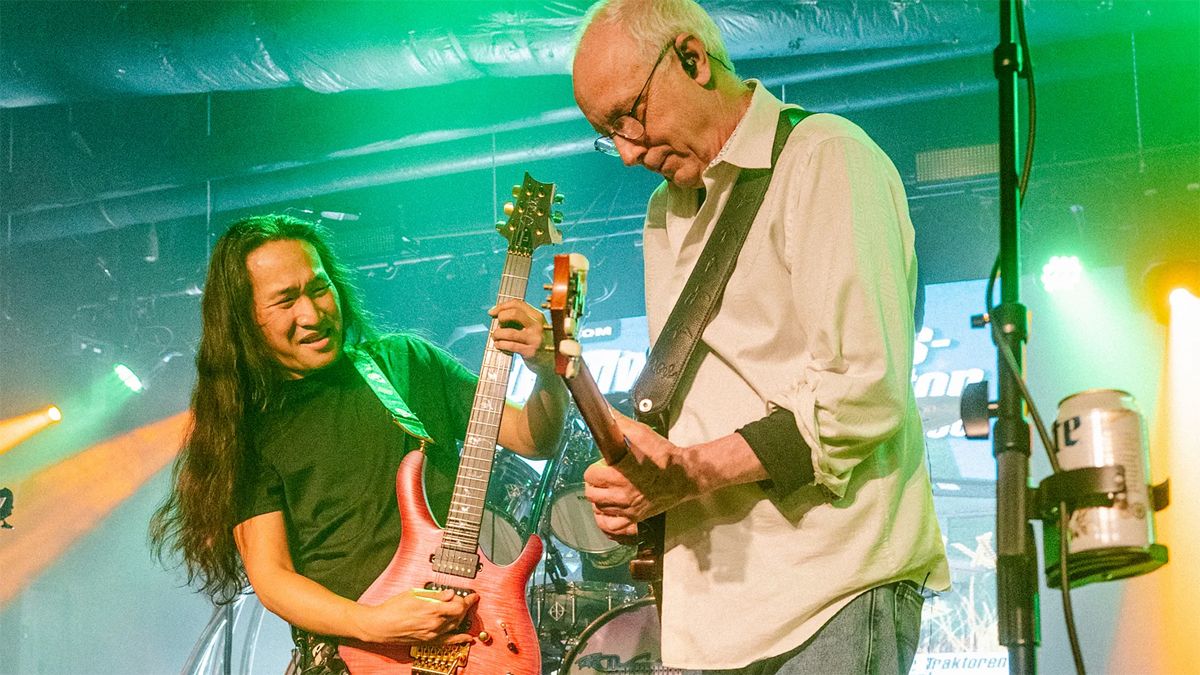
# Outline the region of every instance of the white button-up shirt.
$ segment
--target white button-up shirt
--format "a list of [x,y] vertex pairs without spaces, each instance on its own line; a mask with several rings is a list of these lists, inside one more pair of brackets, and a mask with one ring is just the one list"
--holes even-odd
[[[923,433],[910,381],[916,265],[904,188],[892,162],[860,128],[837,115],[815,114],[801,121],[787,142],[716,315],[703,334],[701,365],[668,435],[674,443],[685,447],[724,436],[780,407],[793,412],[800,434],[812,450],[797,448],[795,461],[812,462],[816,483],[784,496],[768,495],[758,483],[728,487],[667,512],[662,651],[664,664],[676,668],[731,669],[798,647],[858,593],[886,582],[909,579],[932,589],[948,588],[949,574],[924,459]],[[746,114],[702,177],[707,195],[701,204],[699,191],[663,183],[650,198],[644,239],[646,302],[651,341],[657,338],[728,198],[741,168],[768,168],[781,102],[753,81],[755,90]]]

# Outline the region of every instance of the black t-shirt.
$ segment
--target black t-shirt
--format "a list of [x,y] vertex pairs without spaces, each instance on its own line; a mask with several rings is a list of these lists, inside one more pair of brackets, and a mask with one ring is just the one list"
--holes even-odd
[[[350,360],[345,354],[332,365],[305,378],[285,383],[275,405],[250,420],[252,468],[238,482],[238,522],[267,512],[283,511],[295,570],[342,596],[356,600],[384,569],[396,551],[401,529],[394,486],[400,460],[419,443],[397,425]],[[458,465],[458,443],[464,438],[477,378],[443,350],[414,336],[394,335],[362,347],[375,361],[436,442],[426,452],[425,493],[435,519],[444,522]]]

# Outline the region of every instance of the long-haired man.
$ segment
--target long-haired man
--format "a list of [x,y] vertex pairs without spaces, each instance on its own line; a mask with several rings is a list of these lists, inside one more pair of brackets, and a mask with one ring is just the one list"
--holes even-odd
[[[335,653],[339,637],[374,642],[411,642],[450,638],[476,600],[445,591],[435,600],[404,592],[375,607],[354,602],[388,564],[401,534],[394,480],[401,459],[421,443],[397,424],[354,361],[364,354],[382,372],[434,441],[426,449],[425,490],[435,516],[444,519],[457,466],[456,442],[464,436],[477,378],[442,350],[415,336],[375,334],[347,277],[317,226],[286,215],[245,218],[232,224],[213,249],[202,305],[202,328],[192,406],[195,419],[175,466],[173,491],[151,521],[151,539],[158,553],[180,554],[192,581],[217,602],[229,602],[250,582],[263,605],[292,624],[301,672],[338,673],[345,667]],[[498,349],[522,355],[539,379],[525,407],[508,406],[499,431],[500,444],[529,457],[543,456],[556,447],[565,405],[565,391],[553,372],[552,356],[542,349],[544,319],[539,311],[516,299],[492,308],[498,327],[491,335]]]

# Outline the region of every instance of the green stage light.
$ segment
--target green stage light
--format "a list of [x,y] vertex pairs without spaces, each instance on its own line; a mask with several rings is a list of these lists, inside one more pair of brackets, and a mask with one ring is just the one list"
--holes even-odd
[[1050,293],[1070,290],[1078,285],[1082,277],[1083,270],[1080,260],[1075,256],[1054,256],[1044,265],[1041,278],[1042,284],[1046,291]]
[[142,382],[132,370],[123,364],[118,364],[114,367],[114,371],[126,387],[135,392],[140,392],[144,389]]

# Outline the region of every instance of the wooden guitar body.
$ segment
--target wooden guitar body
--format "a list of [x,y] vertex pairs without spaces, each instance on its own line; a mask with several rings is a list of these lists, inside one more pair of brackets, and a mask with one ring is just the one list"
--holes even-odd
[[[541,556],[543,547],[538,536],[531,536],[517,559],[508,566],[497,566],[480,553],[478,571],[474,579],[433,572],[429,559],[440,545],[443,532],[434,521],[424,501],[421,478],[424,455],[419,452],[410,452],[401,463],[396,482],[402,531],[398,550],[385,570],[360,598],[359,602],[370,605],[378,604],[395,595],[409,592],[414,588],[447,586],[479,593],[480,600],[470,617],[470,626],[465,631],[476,637],[473,644],[465,645],[465,666],[452,665],[455,670],[443,671],[455,675],[540,675],[540,651],[534,626],[525,601],[525,587]],[[414,674],[412,645],[389,645],[369,643],[347,643],[338,650],[353,675]],[[479,640],[480,631],[486,631],[489,640]]]

